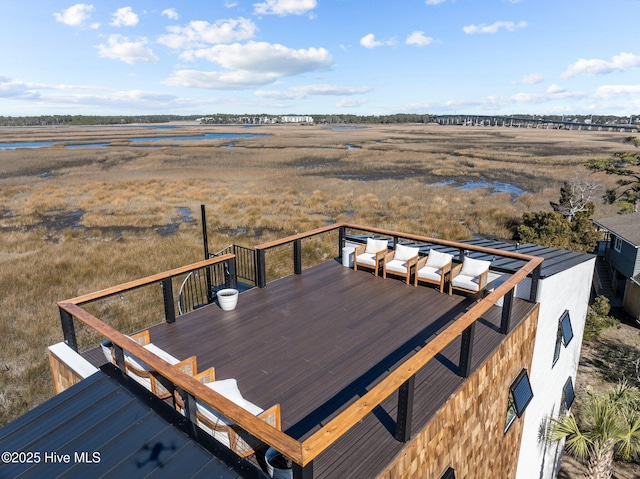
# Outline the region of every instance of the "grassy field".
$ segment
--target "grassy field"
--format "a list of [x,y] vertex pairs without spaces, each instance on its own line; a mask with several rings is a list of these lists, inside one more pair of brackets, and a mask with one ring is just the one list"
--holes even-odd
[[[187,124],[173,131],[144,129],[146,135],[180,135],[213,132],[270,134],[254,138],[147,143],[149,148],[128,148],[128,137],[143,130],[126,127],[15,128],[2,130],[2,141],[69,140],[84,142],[115,141],[110,149],[69,149],[59,146],[37,149],[0,150],[0,399],[0,425],[26,412],[53,394],[45,347],[63,339],[55,302],[202,259],[198,206],[207,204],[211,251],[233,243],[249,246],[337,221],[344,221],[449,239],[464,239],[479,235],[509,240],[512,226],[524,212],[549,209],[549,201],[558,200],[561,181],[576,174],[584,161],[630,147],[622,143],[624,133],[423,125],[398,125],[339,130],[321,126],[267,126],[252,130],[239,127],[205,127]],[[614,215],[617,209],[597,204],[595,218]],[[476,184],[511,188],[500,193],[489,187],[472,188]]]

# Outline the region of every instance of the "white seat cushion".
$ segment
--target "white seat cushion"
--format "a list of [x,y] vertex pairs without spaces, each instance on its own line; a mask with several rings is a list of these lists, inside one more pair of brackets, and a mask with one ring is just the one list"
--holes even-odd
[[451,281],[452,286],[469,290],[477,292],[479,289],[478,276],[473,277],[465,275],[459,274]]
[[371,253],[365,253],[367,252],[364,253],[357,256],[357,262],[361,264],[364,264],[372,266],[376,266],[376,255]]
[[440,269],[452,261],[453,257],[451,254],[443,253],[433,249],[431,249],[428,255],[426,265],[435,269]]
[[419,252],[418,248],[397,244],[395,248],[394,260],[407,261],[412,258],[418,256]]
[[463,261],[463,265],[459,275],[462,275],[472,277],[477,277],[489,269],[491,262],[489,261],[474,259],[469,257],[465,257]]
[[426,279],[430,280],[439,281],[441,280],[442,269],[438,268],[427,266],[422,267],[417,273],[418,279]]
[[404,274],[408,273],[407,272],[407,261],[398,260],[394,259],[386,263],[386,268],[387,270]]
[[[206,383],[206,386],[238,405],[252,414],[256,416],[262,413],[263,409],[244,399],[239,390],[235,378]],[[224,425],[232,425],[234,423],[205,404],[198,401],[197,406],[198,410],[201,414],[212,422]]]

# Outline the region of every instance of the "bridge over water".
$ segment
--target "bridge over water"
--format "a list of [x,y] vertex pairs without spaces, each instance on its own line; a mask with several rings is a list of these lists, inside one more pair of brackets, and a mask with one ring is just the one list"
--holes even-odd
[[567,120],[556,120],[539,118],[521,118],[510,116],[461,115],[439,115],[431,118],[437,123],[443,125],[486,126],[553,129],[585,130],[598,131],[606,131],[637,132],[640,127],[636,124],[601,124],[586,122],[578,122]]

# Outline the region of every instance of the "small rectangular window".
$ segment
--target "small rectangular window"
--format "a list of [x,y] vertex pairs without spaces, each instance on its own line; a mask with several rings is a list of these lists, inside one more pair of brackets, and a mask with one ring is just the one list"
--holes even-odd
[[618,252],[621,252],[622,246],[622,240],[621,238],[616,236],[614,239],[614,250]]
[[566,310],[560,320],[560,323],[562,331],[562,337],[565,348],[569,344],[573,337],[574,336],[571,323],[569,312],[570,311]]
[[511,385],[510,388],[507,413],[505,431],[510,427],[516,417],[521,417],[526,408],[533,398],[533,394],[528,376],[527,370],[523,369]]
[[563,387],[563,391],[561,408],[563,413],[566,413],[571,407],[575,398],[575,394],[571,376],[570,376]]

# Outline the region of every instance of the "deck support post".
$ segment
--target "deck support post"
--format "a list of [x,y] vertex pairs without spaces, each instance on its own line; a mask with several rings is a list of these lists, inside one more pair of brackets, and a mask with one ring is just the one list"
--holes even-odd
[[73,320],[73,316],[66,311],[60,308],[60,314],[61,322],[63,333],[65,343],[76,352],[78,352],[77,340],[76,337],[74,324]]
[[346,242],[346,235],[345,226],[340,226],[338,232],[339,237],[338,246],[338,258],[342,258],[342,248],[345,246]]
[[471,371],[471,363],[475,329],[475,322],[464,330],[461,336],[461,346],[459,366],[459,375],[464,378],[468,377]]
[[292,465],[293,479],[313,479],[313,461],[304,466],[301,466],[294,462]]
[[529,297],[530,302],[535,302],[537,297],[538,284],[541,276],[541,263],[533,271],[531,279],[530,298]]
[[265,254],[265,250],[259,248],[256,252],[256,264],[257,286],[261,288],[266,288],[266,273]]
[[412,375],[406,382],[402,384],[398,390],[398,411],[397,416],[395,438],[399,441],[405,443],[411,439],[412,427],[413,405],[415,382],[415,375]]
[[512,288],[508,293],[506,293],[503,299],[502,313],[500,329],[500,334],[507,334],[510,330],[510,326],[512,315],[512,311],[514,291]]
[[166,278],[162,280],[162,285],[164,304],[165,315],[165,319],[167,323],[175,323],[175,308],[174,304],[173,293],[172,278]]
[[293,251],[294,249],[294,271],[296,275],[302,274],[302,243],[301,239],[296,239],[293,244],[294,246]]
[[226,264],[226,269],[227,267],[226,274],[227,272],[226,284],[228,288],[236,288],[237,286],[236,260],[234,256],[233,258],[230,258]]
[[[204,259],[206,260],[210,258],[208,242],[208,237],[206,219],[206,212],[205,205],[201,203],[201,211],[202,233],[203,237]],[[213,289],[212,284],[211,273],[210,268],[206,268],[205,272],[207,291],[207,303],[209,304],[213,302]]]
[[465,257],[465,250],[463,248],[459,248],[458,256],[458,260],[462,263]]

